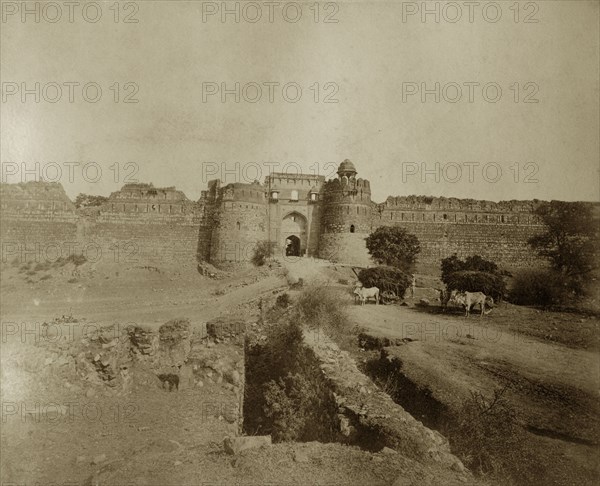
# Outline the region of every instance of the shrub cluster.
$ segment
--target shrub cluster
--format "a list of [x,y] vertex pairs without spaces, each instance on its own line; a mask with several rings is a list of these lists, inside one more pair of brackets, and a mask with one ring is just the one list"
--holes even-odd
[[[269,322],[265,329],[266,339],[261,344],[246,348],[246,377],[244,419],[244,428],[250,433],[271,434],[275,442],[286,441],[306,441],[321,440],[327,442],[333,440],[334,433],[331,427],[337,408],[332,396],[311,351],[304,347],[301,326],[306,306],[310,303],[316,304],[317,309],[311,318],[324,319],[324,304],[320,303],[312,287],[303,291],[301,298],[302,304],[297,302],[291,307],[282,307],[279,301],[267,315]],[[334,302],[329,295],[322,293],[324,301],[330,304]]]
[[476,292],[482,292],[498,301],[505,297],[506,293],[506,284],[503,277],[504,274],[494,262],[485,259],[478,255],[467,257],[464,261],[454,255],[442,260],[441,265],[441,279],[449,292],[453,290]]
[[510,298],[511,302],[519,305],[534,305],[548,307],[561,305],[567,302],[572,296],[564,276],[555,271],[547,269],[548,270],[528,270],[522,271],[515,275],[512,287],[510,291]]
[[407,289],[411,284],[412,280],[411,276],[397,268],[385,266],[381,266],[360,270],[358,277],[364,287],[377,287],[381,292],[386,291],[393,291],[397,296],[402,297]]
[[448,290],[455,290],[473,292],[482,292],[488,296],[492,297],[497,301],[501,300],[506,294],[506,285],[502,276],[496,274],[478,271],[459,271],[451,274],[445,280]]
[[332,287],[315,285],[306,287],[298,297],[295,308],[298,314],[297,319],[311,329],[317,328],[322,329],[332,334],[343,332],[346,330],[348,320],[344,307],[344,303],[340,294]]
[[265,241],[260,241],[256,244],[252,258],[252,263],[256,266],[263,266],[268,258],[271,258],[274,254],[275,248],[276,246],[274,242],[263,240]]
[[521,484],[531,484],[524,476],[531,472],[527,466],[528,455],[524,447],[523,430],[516,420],[515,410],[504,396],[505,389],[495,390],[493,397],[487,398],[479,392],[471,392],[471,397],[464,401],[461,409],[447,430],[453,450],[470,469],[480,474],[500,478],[511,478]]

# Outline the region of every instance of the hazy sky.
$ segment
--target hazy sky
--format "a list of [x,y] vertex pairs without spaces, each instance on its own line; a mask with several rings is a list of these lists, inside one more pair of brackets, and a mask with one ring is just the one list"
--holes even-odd
[[[71,198],[80,192],[106,195],[122,186],[125,176],[135,170],[134,179],[160,186],[175,186],[196,200],[209,177],[246,182],[261,168],[261,182],[273,163],[276,171],[293,162],[307,172],[331,175],[333,166],[347,157],[355,163],[361,177],[370,179],[375,202],[391,195],[423,194],[494,200],[531,199],[599,200],[599,1],[566,1],[524,2],[504,1],[473,6],[472,23],[466,2],[427,2],[427,9],[439,11],[438,23],[433,12],[421,18],[421,2],[318,2],[319,20],[315,21],[315,2],[301,3],[302,17],[294,23],[298,4],[279,2],[270,23],[268,5],[262,2],[240,8],[239,24],[233,14],[221,19],[222,2],[178,1],[140,1],[122,5],[116,23],[113,2],[98,2],[103,16],[94,24],[95,7],[75,7],[70,23],[68,6],[61,2],[61,18],[55,7],[39,3],[40,22],[29,13],[23,21],[20,2],[4,4],[1,28],[1,79],[3,84],[1,147],[4,181],[32,180],[37,174],[24,175],[19,166],[39,162],[41,175],[57,179],[56,164],[62,168],[61,181]],[[222,102],[220,93],[204,97],[202,92],[222,85],[232,90],[240,83],[238,103],[233,92]],[[97,103],[85,101],[81,87],[88,82],[88,100],[96,96],[95,85],[103,89]],[[80,162],[69,181],[68,162]],[[73,103],[69,102],[68,82],[73,82]],[[247,101],[257,97],[256,84],[263,90],[258,102]],[[257,15],[256,4],[263,10],[260,20],[250,23]],[[22,102],[22,87],[33,90]],[[432,90],[422,102],[421,87]],[[35,101],[35,83],[39,83],[39,103]],[[139,103],[123,103],[128,94]],[[94,161],[84,175],[80,167]],[[123,23],[127,14],[138,23]],[[297,85],[303,90],[295,103]],[[269,101],[270,82],[274,99]]]

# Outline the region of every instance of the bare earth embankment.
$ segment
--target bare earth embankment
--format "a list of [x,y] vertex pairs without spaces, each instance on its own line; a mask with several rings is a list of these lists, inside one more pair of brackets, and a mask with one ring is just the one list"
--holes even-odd
[[[387,338],[386,359],[398,359],[405,382],[412,384],[403,408],[431,429],[443,424],[444,414],[457,409],[472,390],[488,395],[502,386],[518,412],[517,419],[528,434],[527,446],[537,461],[540,484],[593,484],[598,475],[598,320],[575,314],[546,313],[502,304],[487,317],[464,319],[459,313],[439,314],[434,307],[356,306],[349,292],[353,276],[350,268],[306,260],[288,266],[218,273],[214,279],[199,274],[194,266],[179,268],[64,264],[48,269],[5,264],[2,274],[2,482],[24,484],[44,483],[170,485],[283,483],[288,484],[410,485],[465,484],[466,476],[421,462],[402,453],[380,452],[340,443],[280,443],[231,455],[224,450],[223,437],[239,435],[244,393],[244,337],[246,326],[255,326],[265,308],[293,282],[316,280],[344,292],[351,323],[375,338]],[[353,333],[339,341],[360,367],[381,357],[381,349],[363,349]],[[179,375],[179,388],[169,392],[170,383],[159,378],[173,372]],[[374,424],[385,429],[386,418],[373,418]],[[352,396],[351,385],[337,385]],[[350,369],[340,361],[342,377]],[[424,289],[416,297],[431,297]],[[467,483],[487,483],[474,477]],[[360,392],[352,400],[362,401]]]
[[283,443],[231,453],[224,445],[224,438],[239,435],[244,403],[244,336],[247,326],[255,326],[263,306],[272,305],[276,296],[289,286],[281,267],[242,270],[234,274],[218,273],[214,279],[199,274],[194,266],[180,268],[62,263],[54,266],[5,265],[2,274],[2,401],[3,405],[1,482],[29,484],[149,485],[174,486],[209,484],[371,485],[480,484],[463,473],[428,465],[395,451],[369,451],[358,446],[339,443]]

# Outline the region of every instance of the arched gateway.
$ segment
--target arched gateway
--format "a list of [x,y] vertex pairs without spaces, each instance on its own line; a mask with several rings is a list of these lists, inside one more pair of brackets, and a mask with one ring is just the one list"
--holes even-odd
[[298,212],[293,212],[286,215],[283,219],[281,225],[281,234],[284,240],[281,242],[285,256],[302,256],[306,254],[307,240],[307,218]]

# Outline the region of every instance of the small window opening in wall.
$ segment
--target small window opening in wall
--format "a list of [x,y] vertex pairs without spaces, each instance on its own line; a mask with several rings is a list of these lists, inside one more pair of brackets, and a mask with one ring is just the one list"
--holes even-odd
[[350,233],[354,233],[355,231],[355,227],[356,226],[352,225],[350,227]]
[[237,230],[240,230],[241,226],[240,222],[237,222],[236,224]]
[[448,218],[447,214],[443,214],[443,220],[447,220]]

